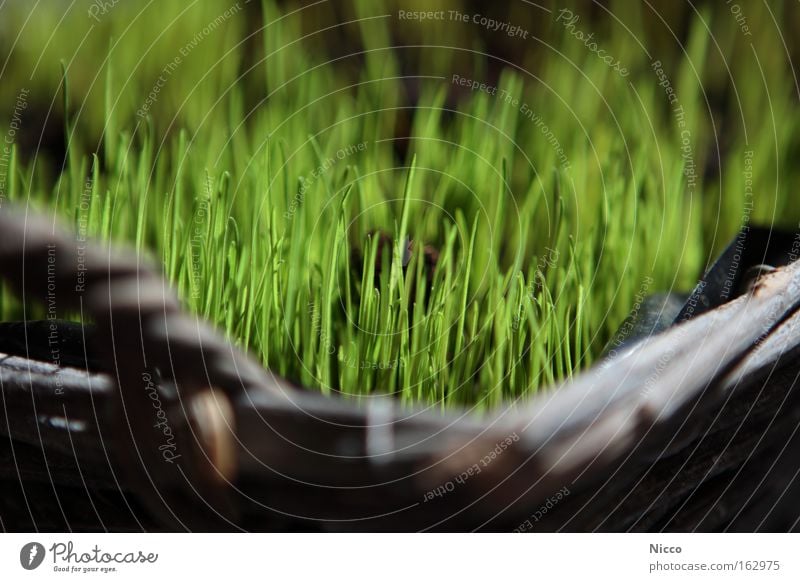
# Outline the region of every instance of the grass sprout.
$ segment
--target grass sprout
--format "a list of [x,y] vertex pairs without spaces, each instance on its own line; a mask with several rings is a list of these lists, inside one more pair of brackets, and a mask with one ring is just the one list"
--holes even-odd
[[[530,69],[505,67],[495,80],[487,67],[498,64],[484,55],[440,48],[389,50],[391,35],[385,9],[356,1],[357,23],[347,27],[363,48],[353,58],[333,59],[317,50],[300,17],[264,1],[262,34],[250,37],[245,19],[231,17],[164,74],[189,40],[226,8],[216,4],[158,7],[161,29],[146,8],[134,19],[103,20],[57,77],[67,133],[67,163],[56,169],[42,156],[24,158],[14,145],[9,162],[8,199],[53,211],[87,236],[121,241],[158,258],[189,309],[211,321],[275,372],[312,389],[349,395],[394,394],[404,402],[486,409],[524,398],[593,364],[647,282],[647,291],[690,288],[710,258],[741,225],[747,206],[744,169],[749,151],[754,151],[752,173],[763,187],[748,220],[795,220],[800,205],[778,191],[774,166],[786,163],[773,142],[788,140],[797,127],[786,80],[772,80],[772,116],[764,120],[765,94],[745,87],[740,96],[743,119],[760,120],[746,128],[726,129],[725,151],[720,153],[704,95],[713,61],[706,30],[697,21],[681,58],[663,58],[683,112],[678,120],[647,57],[630,35],[603,36],[609,52],[625,60],[633,75],[623,79],[567,34]],[[496,94],[459,89],[454,73],[496,86]],[[414,75],[402,73],[404,50],[431,57]],[[43,68],[59,62],[51,46],[73,46],[60,30],[41,58]],[[2,292],[0,312],[5,320],[21,317],[21,304]],[[144,115],[138,115],[159,75],[166,75],[163,89]],[[736,23],[711,23],[736,49]],[[78,67],[88,50],[104,59],[98,70]],[[20,37],[38,43],[33,33]]]

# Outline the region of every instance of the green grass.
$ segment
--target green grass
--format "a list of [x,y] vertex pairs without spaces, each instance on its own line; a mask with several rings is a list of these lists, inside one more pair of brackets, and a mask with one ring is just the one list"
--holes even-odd
[[[356,67],[347,58],[334,62],[317,50],[297,14],[282,16],[270,2],[263,3],[267,32],[238,45],[248,35],[245,19],[232,17],[183,58],[143,120],[136,116],[159,73],[191,38],[229,5],[195,5],[184,14],[175,7],[124,18],[124,3],[72,54],[45,47],[42,68],[66,60],[68,84],[52,86],[55,95],[68,95],[69,158],[64,170],[56,173],[43,158],[22,160],[16,147],[10,161],[7,198],[51,209],[90,236],[124,241],[159,258],[189,309],[211,320],[273,370],[309,387],[349,394],[395,393],[404,401],[487,408],[531,394],[593,363],[642,290],[689,289],[710,257],[742,223],[746,205],[743,168],[746,150],[755,151],[753,171],[761,192],[750,218],[755,221],[795,220],[799,204],[783,193],[796,174],[775,174],[788,160],[783,147],[797,128],[787,79],[769,67],[769,118],[764,90],[741,89],[742,118],[760,120],[744,128],[728,128],[718,176],[704,172],[715,154],[714,119],[704,107],[719,68],[705,28],[696,20],[684,55],[658,53],[683,106],[698,183],[688,186],[681,131],[644,53],[629,35],[599,35],[609,51],[630,63],[631,77],[622,79],[556,24],[549,25],[561,52],[543,51],[531,73],[506,67],[496,85],[519,102],[518,106],[481,91],[456,95],[452,73],[491,83],[487,57],[446,49],[416,50],[419,99],[412,107],[398,52],[388,51],[394,20],[376,17],[391,11],[358,2],[355,16],[371,19],[348,28],[368,51]],[[719,14],[711,23],[726,49],[741,51],[736,25]],[[20,304],[3,293],[0,304],[3,320],[20,317]],[[108,57],[95,71],[85,64],[91,50]],[[439,253],[434,271],[425,262],[425,245]],[[46,41],[31,32],[21,38],[41,50]],[[628,24],[640,33],[645,21],[634,11]],[[733,62],[734,74],[746,75],[745,64]],[[72,47],[62,28],[54,38]],[[242,61],[254,65],[242,78]],[[537,116],[525,116],[522,102]]]

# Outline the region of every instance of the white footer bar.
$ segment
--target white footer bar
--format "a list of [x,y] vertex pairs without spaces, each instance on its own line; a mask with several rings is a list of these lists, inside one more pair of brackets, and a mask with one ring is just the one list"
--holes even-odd
[[133,581],[180,579],[184,582],[213,579],[229,582],[252,579],[285,581],[290,580],[335,582],[384,581],[420,582],[430,580],[509,582],[522,579],[580,579],[625,581],[660,580],[716,580],[724,577],[745,580],[800,580],[800,537],[788,534],[340,534],[0,534],[0,580],[43,580],[52,579]]

